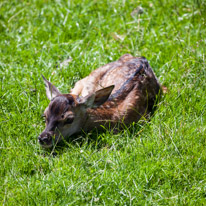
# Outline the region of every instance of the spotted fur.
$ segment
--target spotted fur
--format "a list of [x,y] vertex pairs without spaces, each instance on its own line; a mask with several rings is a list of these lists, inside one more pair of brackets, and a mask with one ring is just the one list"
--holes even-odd
[[58,89],[43,77],[44,79],[47,96],[51,101],[45,112],[46,120],[46,129],[40,134],[39,139],[40,144],[44,147],[51,147],[54,142],[58,142],[63,137],[69,136],[82,130],[87,131],[95,127],[100,128],[103,126],[115,127],[117,125],[128,125],[133,122],[137,122],[141,117],[147,117],[152,110],[157,96],[161,91],[161,87],[146,58],[142,57],[134,57],[129,54],[125,54],[118,60],[103,66],[95,70],[88,76],[76,83],[70,94],[61,94]]

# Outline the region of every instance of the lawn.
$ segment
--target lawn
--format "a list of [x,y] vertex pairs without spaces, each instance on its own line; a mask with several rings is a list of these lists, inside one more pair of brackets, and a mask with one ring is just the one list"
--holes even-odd
[[[206,62],[206,2],[197,0],[156,0],[151,1],[119,0],[82,0],[65,1],[57,0],[1,0],[0,5],[0,182],[0,205],[180,205],[206,205]],[[168,88],[168,92],[159,101],[157,108],[150,121],[146,123],[137,123],[117,134],[111,132],[107,130],[101,133],[94,131],[73,137],[56,148],[52,151],[42,149],[37,141],[37,137],[45,127],[41,115],[48,104],[41,73],[58,87],[62,92],[67,93],[73,87],[75,82],[84,77],[100,66],[116,60],[126,52],[136,56],[145,56],[149,61],[154,71],[162,84]],[[60,67],[60,63],[70,57],[70,64]]]

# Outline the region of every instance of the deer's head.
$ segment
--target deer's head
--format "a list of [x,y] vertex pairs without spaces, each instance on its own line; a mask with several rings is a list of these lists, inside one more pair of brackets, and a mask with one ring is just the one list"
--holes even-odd
[[80,131],[83,128],[87,118],[87,109],[97,107],[103,104],[107,100],[111,93],[114,87],[113,85],[97,91],[84,97],[72,94],[63,94],[43,76],[44,81],[46,90],[46,94],[50,102],[48,106],[44,111],[44,115],[46,122],[46,127],[44,131],[40,134],[38,138],[39,142],[44,148],[48,148],[52,147],[56,143],[58,143],[61,139]]

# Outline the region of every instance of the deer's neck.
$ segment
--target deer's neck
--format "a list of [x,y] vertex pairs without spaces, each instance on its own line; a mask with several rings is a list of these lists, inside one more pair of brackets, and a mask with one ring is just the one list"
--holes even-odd
[[114,103],[110,102],[112,103],[108,103],[103,106],[96,108],[92,109],[88,109],[87,111],[86,120],[84,126],[84,130],[90,130],[93,128],[100,128],[101,124],[102,126],[111,125],[115,125],[121,117],[120,112],[118,112],[118,108],[113,106]]

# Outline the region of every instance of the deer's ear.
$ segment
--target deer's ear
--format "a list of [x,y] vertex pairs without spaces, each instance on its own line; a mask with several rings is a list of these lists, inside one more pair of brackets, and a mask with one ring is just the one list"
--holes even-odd
[[99,106],[105,103],[109,97],[111,93],[114,88],[114,85],[107,87],[97,91],[94,93],[80,98],[79,103],[84,105],[88,108],[94,108]]
[[53,85],[42,75],[42,77],[44,81],[46,92],[47,98],[50,100],[57,96],[58,95],[60,95],[61,94],[59,90]]

